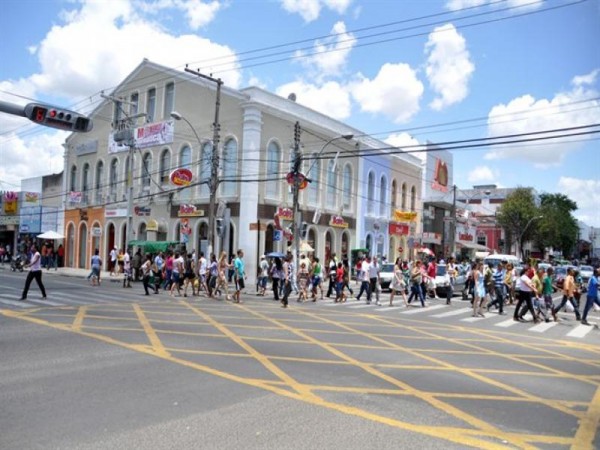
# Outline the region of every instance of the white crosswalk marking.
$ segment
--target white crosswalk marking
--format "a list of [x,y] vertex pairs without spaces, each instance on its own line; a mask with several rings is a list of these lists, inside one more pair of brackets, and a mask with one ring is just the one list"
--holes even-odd
[[528,331],[541,333],[546,331],[551,328],[552,328],[558,324],[557,322],[545,322],[536,325],[528,329]]
[[470,317],[462,319],[461,320],[461,321],[466,322],[476,322],[491,318],[494,315],[487,313],[489,314],[484,314],[484,316],[483,317],[479,316],[474,317]]
[[452,316],[459,315],[472,311],[472,308],[459,308],[461,309],[454,310],[447,312],[442,313],[433,315],[430,317],[441,318],[450,317]]
[[365,308],[369,308],[375,305],[373,304],[358,304],[360,305],[355,305],[349,306],[349,308],[356,309]]
[[511,318],[507,320],[494,324],[494,326],[506,328],[510,327],[520,322],[518,322]]
[[377,309],[376,311],[385,313],[386,312],[390,312],[399,310],[405,308],[404,306],[394,306],[390,307],[388,306],[384,306],[382,307]]
[[36,306],[34,305],[23,301],[15,300],[7,300],[9,299],[0,298],[0,303],[8,306],[20,308],[18,309],[32,308]]
[[594,327],[595,323],[594,325],[591,321],[592,326],[581,325],[581,324],[576,327],[568,333],[567,332],[567,337],[582,338],[586,336]]
[[415,314],[428,312],[439,309],[447,308],[449,306],[445,305],[432,305],[434,306],[429,306],[425,308],[419,307],[405,311],[400,312],[400,314]]

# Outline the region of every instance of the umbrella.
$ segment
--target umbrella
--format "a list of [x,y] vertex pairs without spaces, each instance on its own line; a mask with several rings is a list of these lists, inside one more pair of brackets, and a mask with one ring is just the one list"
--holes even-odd
[[268,253],[264,256],[271,258],[276,258],[274,257],[282,258],[286,256],[284,253],[278,252],[272,252]]
[[37,238],[44,239],[52,240],[59,239],[64,239],[64,236],[54,231],[47,231],[37,236]]
[[[307,242],[305,241],[301,241],[299,248],[299,251],[302,252],[314,252],[314,248]],[[293,247],[289,247],[288,249],[289,251],[293,251]]]
[[423,253],[432,256],[434,256],[434,254],[432,250],[426,247],[421,247],[418,251],[419,253]]

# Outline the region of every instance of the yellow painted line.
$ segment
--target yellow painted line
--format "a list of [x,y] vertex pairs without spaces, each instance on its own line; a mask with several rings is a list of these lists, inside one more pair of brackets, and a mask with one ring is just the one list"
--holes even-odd
[[84,319],[88,309],[88,306],[80,306],[72,326],[74,330],[79,331],[81,330]]
[[596,391],[594,396],[590,403],[587,411],[581,420],[577,431],[575,435],[574,442],[570,449],[575,450],[593,450],[594,446],[593,445],[594,440],[600,426],[600,386]]
[[187,307],[212,325],[243,349],[267,369],[303,397],[301,398],[313,399],[314,395],[311,391],[299,383],[292,377],[276,365],[265,356],[229,329],[195,306],[185,302],[181,302]]
[[133,308],[138,318],[139,322],[142,326],[150,342],[153,352],[159,355],[164,356],[170,356],[164,347],[158,336],[143,311],[139,304],[133,304]]

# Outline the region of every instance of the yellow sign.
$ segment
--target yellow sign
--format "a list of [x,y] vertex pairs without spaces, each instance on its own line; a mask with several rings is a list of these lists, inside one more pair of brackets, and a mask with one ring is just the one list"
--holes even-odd
[[147,231],[153,231],[157,232],[159,230],[159,226],[158,222],[154,219],[152,219],[148,221],[146,228]]
[[393,220],[396,222],[415,222],[417,219],[417,212],[413,211],[407,211],[395,210],[393,216]]

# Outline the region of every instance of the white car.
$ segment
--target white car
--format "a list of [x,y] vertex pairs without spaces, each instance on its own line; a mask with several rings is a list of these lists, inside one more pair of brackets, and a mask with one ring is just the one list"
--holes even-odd
[[391,286],[394,275],[394,264],[390,263],[386,263],[381,265],[380,274],[379,273],[380,282],[380,286],[382,290],[391,290]]
[[586,286],[590,279],[593,275],[593,270],[594,270],[592,266],[584,265],[583,265],[578,268],[580,276],[582,277],[583,282]]

